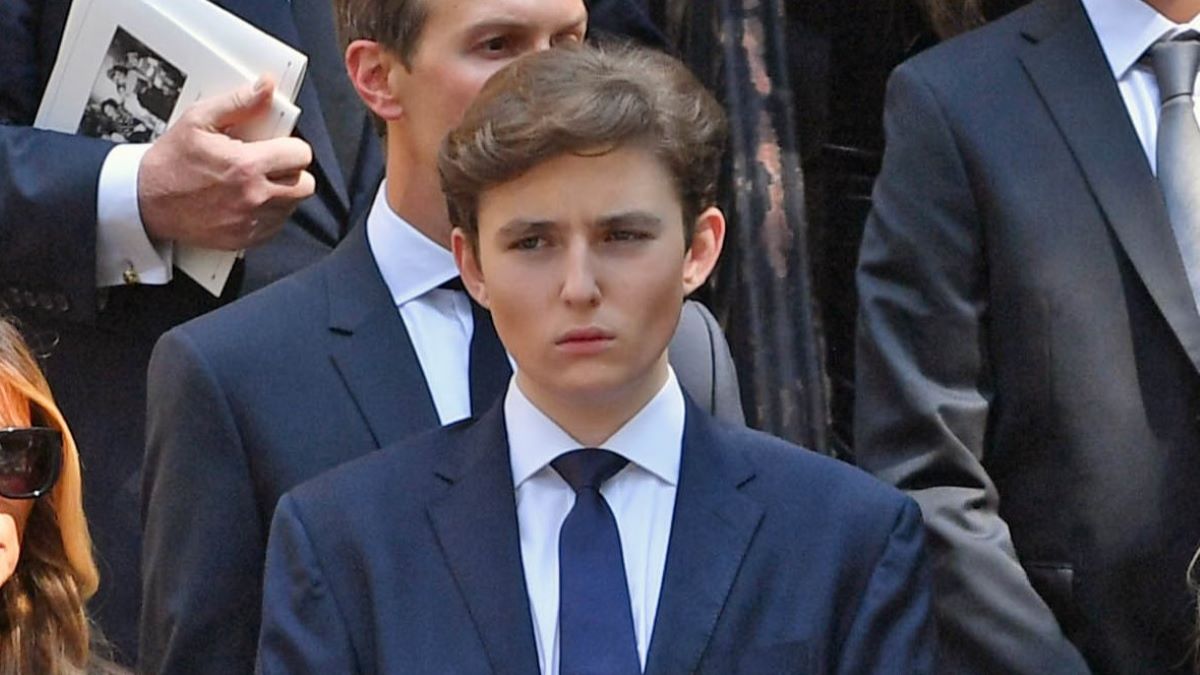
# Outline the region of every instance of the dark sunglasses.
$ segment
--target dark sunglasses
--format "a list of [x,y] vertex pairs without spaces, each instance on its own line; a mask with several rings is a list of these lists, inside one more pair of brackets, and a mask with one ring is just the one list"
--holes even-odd
[[39,426],[28,428],[0,428],[0,497],[12,499],[31,499],[39,497],[51,489],[59,476],[62,460],[62,433],[56,429]]

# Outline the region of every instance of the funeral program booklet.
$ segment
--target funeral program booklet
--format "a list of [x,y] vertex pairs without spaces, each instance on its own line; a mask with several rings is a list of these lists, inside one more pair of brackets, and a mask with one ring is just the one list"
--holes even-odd
[[[295,105],[308,61],[305,55],[207,0],[75,0],[69,15],[57,59],[34,122],[37,128],[98,137],[120,142],[148,143],[156,139],[194,102],[210,96],[223,94],[255,81],[262,73],[270,73],[278,84],[269,114],[253,122],[230,130],[231,135],[248,142],[291,135],[300,111]],[[176,246],[173,264],[215,296],[220,296],[239,252]]]

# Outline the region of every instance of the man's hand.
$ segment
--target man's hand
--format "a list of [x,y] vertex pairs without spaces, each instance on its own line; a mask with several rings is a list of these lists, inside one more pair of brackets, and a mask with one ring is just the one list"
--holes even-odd
[[156,140],[144,156],[138,174],[138,205],[147,234],[152,240],[169,241],[206,248],[236,250],[252,247],[269,239],[277,233],[300,201],[314,193],[315,178],[305,169],[312,162],[312,150],[305,141],[292,137],[244,143],[227,135],[229,129],[268,112],[275,85],[267,78],[256,83],[226,95],[210,97],[193,104],[163,136]]

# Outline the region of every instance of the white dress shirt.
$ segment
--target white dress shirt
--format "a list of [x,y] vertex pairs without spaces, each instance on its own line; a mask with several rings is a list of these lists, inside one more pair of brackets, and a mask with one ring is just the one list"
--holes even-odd
[[1168,19],[1140,0],[1083,0],[1083,4],[1099,40],[1152,171],[1156,173],[1156,140],[1160,108],[1159,91],[1153,70],[1149,62],[1139,62],[1150,46],[1158,40],[1192,30],[1200,32],[1200,16],[1185,24],[1178,24]]
[[366,221],[368,243],[376,263],[403,320],[422,370],[440,420],[443,425],[471,416],[469,370],[470,344],[474,327],[470,302],[465,293],[437,288],[440,284],[458,276],[458,271],[450,252],[421,233],[395,213],[386,202],[386,179],[380,187]]
[[[600,491],[613,513],[619,530],[639,659],[644,670],[661,589],[679,475],[685,408],[681,390],[672,370],[661,390],[647,405],[601,446],[629,460],[629,464],[602,485]],[[521,555],[534,625],[537,651],[542,675],[559,675],[559,590],[558,549],[560,529],[575,500],[575,493],[549,464],[560,455],[583,446],[525,398],[514,378],[509,386],[504,407],[516,499]]]

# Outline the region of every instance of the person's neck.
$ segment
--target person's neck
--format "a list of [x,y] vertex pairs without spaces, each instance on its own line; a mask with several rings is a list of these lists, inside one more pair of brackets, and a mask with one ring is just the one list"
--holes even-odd
[[522,371],[517,368],[516,384],[528,400],[583,447],[599,447],[615,434],[653,399],[666,383],[668,375],[665,353],[661,362],[655,365],[653,372],[639,381],[621,389],[576,397],[564,396],[560,392],[544,391],[522,375]]
[[423,172],[406,157],[406,153],[394,152],[389,148],[386,170],[386,199],[391,210],[432,241],[449,250],[451,228],[444,195],[441,191],[436,172]]
[[1200,0],[1142,0],[1165,17],[1176,23],[1185,23],[1190,21],[1200,14]]

